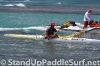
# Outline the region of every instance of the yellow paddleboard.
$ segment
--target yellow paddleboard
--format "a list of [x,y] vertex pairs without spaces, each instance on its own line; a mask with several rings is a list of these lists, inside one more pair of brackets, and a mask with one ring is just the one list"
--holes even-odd
[[[40,35],[27,35],[15,34],[4,34],[4,36],[12,37],[21,38],[44,38],[44,36]],[[75,34],[72,34],[68,36],[59,36],[59,38],[73,38],[71,37],[76,38],[77,38],[84,34],[86,32],[84,30]]]
[[72,37],[74,38],[78,38],[79,37],[85,33],[85,30],[83,30],[75,34],[72,34],[68,36],[59,36],[59,38],[72,38]]
[[4,34],[4,36],[12,37],[21,38],[43,38],[43,36],[41,35],[27,35],[15,34]]

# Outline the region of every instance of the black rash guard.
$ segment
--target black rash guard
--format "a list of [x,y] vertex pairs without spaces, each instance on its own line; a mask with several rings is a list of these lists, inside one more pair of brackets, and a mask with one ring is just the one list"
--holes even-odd
[[48,35],[53,34],[55,34],[53,33],[58,31],[54,28],[54,27],[51,27],[47,29]]

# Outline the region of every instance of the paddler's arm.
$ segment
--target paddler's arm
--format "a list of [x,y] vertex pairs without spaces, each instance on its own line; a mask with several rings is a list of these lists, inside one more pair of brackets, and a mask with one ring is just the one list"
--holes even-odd
[[59,38],[57,34],[59,31],[60,33],[60,30],[56,30],[56,33],[54,34],[55,38]]
[[59,30],[59,29],[55,31],[57,32],[61,31]]

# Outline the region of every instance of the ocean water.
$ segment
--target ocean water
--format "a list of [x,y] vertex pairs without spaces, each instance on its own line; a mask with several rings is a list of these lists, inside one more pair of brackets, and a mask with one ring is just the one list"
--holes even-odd
[[[90,62],[96,61],[100,62],[100,45],[98,44],[92,44],[86,43],[88,44],[82,43],[84,44],[78,43],[53,43],[40,41],[36,41],[32,39],[22,39],[5,37],[4,34],[23,34],[36,35],[40,35],[44,33],[46,31],[42,30],[37,30],[33,28],[40,27],[41,27],[45,25],[49,25],[52,22],[54,22],[59,25],[63,25],[63,24],[66,20],[70,20],[78,22],[83,23],[83,17],[88,8],[92,8],[93,9],[93,13],[91,14],[91,18],[96,21],[99,21],[100,23],[100,0],[60,0],[0,0],[0,66],[10,66],[10,65],[15,66],[38,66],[38,65],[34,65],[30,64],[28,65],[28,62],[26,65],[22,64],[22,65],[20,63],[20,61],[29,61],[30,59],[34,61],[35,61],[35,58],[38,61],[40,61],[44,59],[48,61],[55,61],[55,59],[59,61],[61,59],[68,61],[72,60],[72,62],[76,61],[74,65],[70,62],[69,61],[70,65],[63,65],[65,64],[59,65],[50,65],[45,63],[44,65],[39,65],[40,66],[99,66],[99,64],[94,62],[94,64],[92,63],[88,65],[77,64],[77,61],[81,61],[85,59],[85,63],[88,61],[92,61]],[[95,29],[94,31],[87,32],[86,34],[82,36],[82,37],[94,39],[100,39],[100,30],[98,30],[98,35],[92,35],[95,33]],[[62,31],[57,34],[59,35],[67,35],[75,33],[77,31]],[[37,64],[41,64],[40,62]],[[15,61],[17,62],[14,62]],[[6,65],[5,64],[6,62]]]

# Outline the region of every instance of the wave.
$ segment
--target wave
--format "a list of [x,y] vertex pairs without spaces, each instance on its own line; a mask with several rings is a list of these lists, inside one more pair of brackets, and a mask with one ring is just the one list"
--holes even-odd
[[5,5],[0,5],[3,6],[15,6],[12,4],[7,4]]
[[0,5],[1,6],[9,6],[14,7],[12,6],[22,7],[26,7],[26,5],[22,3],[18,3],[20,4],[12,4]]
[[30,0],[0,0],[0,2],[23,2],[28,1]]
[[24,4],[20,3],[18,4],[13,4],[16,6],[22,7],[26,7]]
[[55,3],[59,5],[62,3],[60,2]]
[[32,27],[20,28],[0,28],[0,31],[4,31],[17,30],[28,30],[32,29],[39,30],[46,30],[47,28],[40,26],[38,27],[34,26]]
[[27,2],[31,0],[25,0]]
[[[34,26],[32,27],[20,28],[0,28],[0,34],[5,34],[6,32],[6,34],[10,33],[21,34],[41,34],[42,30],[44,32],[47,28],[41,26],[39,27]],[[43,34],[44,34],[44,33],[43,32]]]
[[[41,4],[37,5],[32,4],[32,5],[20,3],[16,4],[12,4],[0,5],[0,11],[3,12],[30,12],[34,13],[32,12],[39,13],[60,13],[64,14],[62,13],[66,14],[64,13],[75,14],[84,14],[90,7],[91,9],[91,6],[86,7],[88,6],[81,6],[73,5],[75,6],[71,5],[62,5],[62,3],[60,2],[56,2],[56,5],[51,5],[53,6],[49,5],[39,5]],[[92,6],[93,12],[92,14],[98,14],[99,16],[100,12],[100,9],[98,8],[93,7]],[[21,7],[23,8],[20,8]]]

